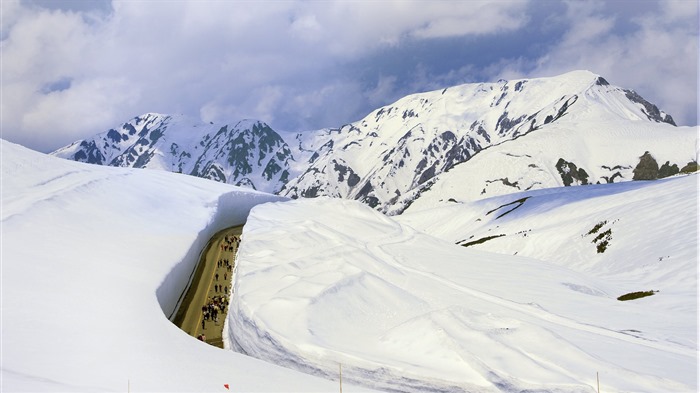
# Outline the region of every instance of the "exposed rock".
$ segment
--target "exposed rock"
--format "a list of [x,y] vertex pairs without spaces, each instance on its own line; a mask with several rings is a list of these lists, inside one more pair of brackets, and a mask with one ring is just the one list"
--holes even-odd
[[663,178],[675,175],[679,173],[680,171],[677,165],[677,164],[670,165],[670,161],[668,161],[662,165],[659,170],[658,176],[659,178]]
[[556,168],[559,173],[562,180],[565,186],[578,185],[587,185],[589,176],[587,172],[583,168],[579,168],[573,163],[560,158],[556,164]]
[[676,126],[675,122],[671,116],[660,111],[657,106],[647,101],[634,91],[632,90],[624,90],[627,97],[630,101],[637,103],[643,106],[644,109],[642,109],[643,113],[651,120],[658,122],[664,122]]
[[692,161],[688,163],[679,171],[682,173],[692,173],[696,172],[700,169],[697,162],[693,161]]
[[658,164],[651,154],[647,151],[640,157],[640,161],[633,171],[634,175],[632,180],[653,180],[659,178],[659,168]]

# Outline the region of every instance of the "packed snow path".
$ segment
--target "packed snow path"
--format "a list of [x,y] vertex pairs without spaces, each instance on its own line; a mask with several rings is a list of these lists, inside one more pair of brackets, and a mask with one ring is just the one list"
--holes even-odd
[[[237,250],[237,242],[226,241],[230,238],[241,236],[242,226],[236,226],[221,231],[215,234],[207,244],[196,268],[190,285],[174,319],[175,324],[190,335],[199,338],[202,334],[207,343],[223,349],[222,335],[224,316],[224,312],[215,320],[211,318],[204,318],[203,307],[217,297],[225,297],[224,303],[228,308],[228,299],[230,299],[231,278],[234,261]],[[223,261],[229,262],[231,269],[226,265]]]

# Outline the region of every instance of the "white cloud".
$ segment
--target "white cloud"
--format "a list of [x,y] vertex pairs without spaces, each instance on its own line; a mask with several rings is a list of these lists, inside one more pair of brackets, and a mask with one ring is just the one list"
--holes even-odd
[[475,1],[461,3],[459,7],[455,7],[455,2],[442,2],[426,7],[422,7],[421,11],[414,14],[422,16],[424,25],[412,31],[412,35],[422,38],[437,38],[477,34],[485,34],[519,29],[528,21],[524,13],[526,1],[510,2]]
[[397,77],[393,76],[380,76],[375,88],[371,90],[366,93],[368,99],[371,104],[375,106],[380,106],[386,102],[386,98],[392,95],[396,91],[396,87]]
[[4,39],[7,33],[14,25],[20,17],[21,12],[21,8],[19,0],[4,0],[0,5],[0,27],[1,25],[0,36]]
[[[90,11],[49,10],[12,1],[3,1],[2,62],[3,93],[1,137],[46,151],[115,126],[127,119],[144,112],[185,113],[208,120],[231,121],[254,116],[281,128],[335,126],[352,121],[377,106],[411,92],[469,80],[476,70],[473,65],[463,64],[437,73],[423,69],[421,64],[436,64],[444,60],[440,57],[388,62],[372,75],[364,74],[360,58],[376,58],[406,43],[460,37],[477,40],[488,35],[531,28],[527,10],[533,6],[525,1],[395,1],[371,2],[308,2],[304,1],[260,2],[251,1],[161,2],[114,1],[112,6]],[[607,3],[568,2],[568,14],[559,17],[571,28],[538,63],[517,53],[490,66],[494,75],[524,73],[550,75],[585,67],[606,76],[610,81],[660,98],[655,102],[677,117],[688,117],[690,103],[696,103],[686,76],[697,72],[697,8],[684,1],[662,3],[658,14],[635,20],[636,30],[622,34],[616,31],[619,16],[605,14]],[[405,78],[390,67],[403,67]],[[53,91],[56,85],[66,90]]]
[[[623,15],[612,15],[603,3],[581,2],[569,2],[565,22],[568,26],[566,34],[547,54],[532,62],[526,61],[498,68],[495,74],[511,76],[550,76],[576,69],[587,69],[602,75],[613,84],[632,89],[671,114],[678,124],[697,125],[698,21],[697,1],[659,2],[659,10],[647,10],[639,16],[625,19]],[[624,22],[632,26],[625,28],[619,26]],[[526,70],[534,64],[534,70]]]
[[302,40],[312,42],[320,42],[323,35],[323,30],[315,15],[311,14],[307,14],[293,20],[290,27],[291,33],[298,37]]
[[[147,2],[113,1],[111,13],[81,12],[60,9],[60,2],[52,3],[52,10],[13,1],[3,2],[3,81],[5,96],[11,92],[13,101],[3,100],[2,136],[45,151],[56,148],[81,135],[90,136],[142,112],[156,111],[189,113],[209,119],[237,121],[223,116],[261,116],[265,122],[300,115],[297,125],[329,121],[328,125],[350,120],[331,117],[346,115],[357,109],[363,94],[358,82],[349,81],[341,70],[345,63],[411,36],[432,37],[494,32],[519,27],[524,2],[515,1],[486,6],[487,2],[411,2],[399,1],[369,2],[310,2],[296,1],[274,2]],[[59,92],[46,88],[57,84],[68,88]],[[335,109],[325,107],[331,101],[337,101]]]

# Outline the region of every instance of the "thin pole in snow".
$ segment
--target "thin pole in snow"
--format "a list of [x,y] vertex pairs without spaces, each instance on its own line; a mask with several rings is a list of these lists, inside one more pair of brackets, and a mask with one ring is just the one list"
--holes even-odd
[[340,393],[342,393],[342,365],[343,364],[339,363],[339,377],[340,389]]
[[127,383],[127,392],[130,393],[130,381],[128,378]]
[[598,393],[600,393],[600,387],[599,378],[599,374],[600,373],[596,372],[597,385],[597,389]]

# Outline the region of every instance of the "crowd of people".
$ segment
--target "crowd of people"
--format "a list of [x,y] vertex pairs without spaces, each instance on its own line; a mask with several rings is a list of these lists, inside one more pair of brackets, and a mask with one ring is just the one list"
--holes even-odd
[[221,251],[226,251],[233,252],[234,250],[234,245],[237,247],[240,243],[240,237],[235,235],[230,235],[232,236],[228,236],[224,237],[222,244],[220,245]]
[[229,301],[228,296],[215,296],[213,297],[208,297],[206,304],[202,306],[203,319],[202,320],[202,329],[205,329],[206,321],[213,321],[216,325],[218,322],[218,313],[224,313]]
[[[232,260],[222,257],[217,261],[217,265],[214,276],[214,293],[221,293],[221,295],[208,296],[206,304],[202,305],[202,317],[201,326],[202,330],[206,330],[207,323],[213,322],[218,326],[219,317],[219,313],[224,314],[229,303],[229,298],[228,294],[231,275],[233,268]],[[240,237],[235,235],[224,236],[220,248],[222,252],[235,252],[240,242]],[[206,341],[206,335],[203,332],[196,337],[202,341]],[[219,283],[219,278],[223,278],[223,284]]]

